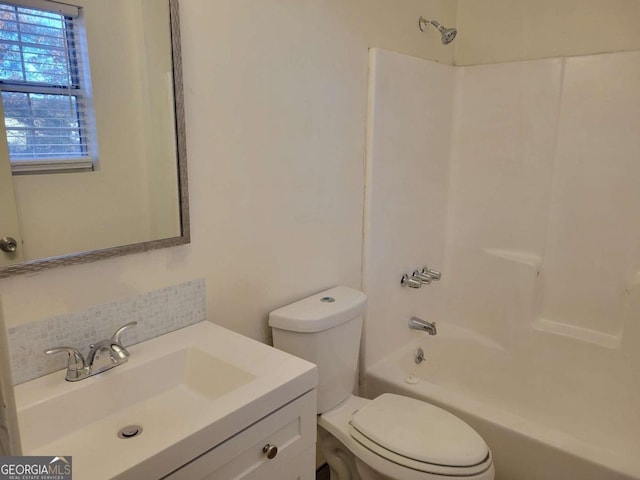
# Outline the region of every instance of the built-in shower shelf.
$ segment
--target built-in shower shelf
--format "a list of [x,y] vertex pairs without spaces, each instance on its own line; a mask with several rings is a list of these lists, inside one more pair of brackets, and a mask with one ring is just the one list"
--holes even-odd
[[600,331],[594,330],[554,321],[542,318],[537,318],[532,325],[535,330],[551,333],[598,345],[606,348],[615,349],[620,348],[622,336],[621,333],[615,334],[605,333]]
[[535,253],[523,251],[507,249],[496,249],[486,248],[482,250],[488,254],[506,260],[522,264],[538,267],[542,264],[542,260],[541,256]]

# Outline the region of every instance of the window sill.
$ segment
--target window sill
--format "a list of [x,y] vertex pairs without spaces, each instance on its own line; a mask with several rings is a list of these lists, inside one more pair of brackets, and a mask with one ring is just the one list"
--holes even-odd
[[89,159],[55,159],[57,160],[27,161],[22,161],[11,163],[12,175],[39,174],[81,172],[94,171],[93,161]]

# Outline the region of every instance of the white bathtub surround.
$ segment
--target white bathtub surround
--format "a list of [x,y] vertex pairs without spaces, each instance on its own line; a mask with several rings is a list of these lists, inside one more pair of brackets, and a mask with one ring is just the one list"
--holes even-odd
[[[457,113],[457,154],[452,160],[448,246],[449,273],[456,284],[450,303],[452,317],[477,329],[480,318],[485,333],[498,337],[508,331],[514,316],[506,312],[514,296],[498,295],[488,287],[498,275],[492,275],[493,259],[481,259],[477,249],[495,248],[529,253],[541,257],[540,268],[531,272],[537,279],[528,299],[517,299],[518,304],[528,301],[535,306],[532,317],[515,320],[525,325],[541,317],[549,325],[553,322],[593,331],[591,341],[611,346],[610,336],[621,338],[630,291],[635,288],[633,280],[640,267],[640,225],[633,221],[640,194],[632,179],[639,178],[637,156],[640,151],[640,139],[631,130],[640,123],[640,94],[636,88],[640,77],[640,52],[622,53],[463,68]],[[459,281],[466,287],[457,288]]]
[[[628,480],[640,478],[640,460],[637,456],[637,447],[640,443],[640,391],[629,388],[639,377],[623,359],[612,357],[606,349],[594,349],[590,343],[580,343],[564,337],[555,337],[552,342],[542,333],[532,336],[527,344],[515,355],[476,333],[447,323],[442,323],[437,336],[418,338],[366,370],[367,396],[374,397],[384,392],[391,392],[415,397],[445,408],[469,423],[491,446],[496,468],[496,479],[537,480],[541,479]],[[418,346],[425,351],[426,360],[417,366],[413,359]],[[618,370],[627,380],[606,373]],[[541,352],[535,356],[526,350]]]
[[95,306],[82,311],[61,315],[7,329],[10,352],[11,370],[14,384],[19,384],[67,367],[67,355],[45,355],[43,351],[52,347],[65,346],[76,347],[85,357],[88,352],[90,343],[111,337],[120,326],[134,320],[138,322],[135,327],[127,330],[122,336],[125,346],[135,344],[201,321],[206,320],[206,293],[204,280],[199,279],[137,295],[117,301]]
[[[635,205],[640,204],[640,191],[633,182],[640,177],[640,137],[632,131],[640,122],[640,51],[469,67],[451,67],[374,49],[371,56],[370,104],[365,264],[365,284],[371,300],[366,345],[366,360],[371,363],[408,340],[411,334],[397,327],[407,315],[428,313],[433,321],[442,317],[485,334],[507,347],[535,322],[536,328],[612,348],[622,345],[623,329],[632,329],[632,292],[638,288],[640,224],[633,221]],[[402,273],[427,261],[443,271],[443,282],[422,290],[400,289],[397,283]]]
[[402,274],[424,266],[443,270],[449,174],[449,166],[456,73],[455,68],[373,48],[370,52],[371,72],[369,82],[370,95],[368,137],[364,261],[364,280],[368,298],[367,322],[374,322],[375,328],[365,328],[365,365],[376,356],[399,347],[411,338],[403,319],[420,312],[433,311],[442,298],[443,285],[448,279],[445,271],[442,282],[434,282],[427,288],[415,289],[399,287]]
[[[486,437],[496,456],[497,479],[526,478],[640,478],[640,466],[635,460],[640,428],[640,321],[640,225],[637,221],[640,138],[635,131],[640,121],[640,51],[465,67],[444,66],[389,52],[373,51],[371,65],[364,287],[370,299],[365,324],[364,364],[369,385],[382,358],[416,341],[423,342],[433,390],[443,393],[435,402],[465,412],[452,398],[476,398],[479,408],[468,418],[512,418],[506,429],[511,437],[490,429]],[[442,281],[419,290],[399,287],[400,275],[425,262],[443,272]],[[448,339],[443,356],[430,359],[430,347],[453,325],[464,328],[493,348],[459,338],[458,334]],[[406,327],[412,315],[438,323],[438,336],[429,338]],[[567,468],[562,475],[524,476],[545,463],[544,451]],[[500,468],[516,452],[519,462]],[[385,390],[373,385],[370,395]]]
[[613,335],[619,334],[622,329],[628,291],[635,286],[633,280],[640,267],[640,224],[636,221],[640,195],[637,181],[640,177],[640,136],[636,133],[640,120],[640,52],[567,59],[565,63],[562,102],[558,123],[558,134],[545,256],[545,279],[543,293],[543,317]]

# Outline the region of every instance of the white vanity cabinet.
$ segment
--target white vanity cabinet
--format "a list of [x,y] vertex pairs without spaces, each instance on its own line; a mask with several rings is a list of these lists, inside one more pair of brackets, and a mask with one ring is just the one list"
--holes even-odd
[[316,392],[312,390],[237,433],[233,436],[166,477],[167,480],[315,480],[316,404]]

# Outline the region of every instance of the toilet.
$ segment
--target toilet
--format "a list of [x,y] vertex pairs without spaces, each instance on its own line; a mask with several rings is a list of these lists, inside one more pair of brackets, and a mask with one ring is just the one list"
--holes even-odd
[[353,395],[357,380],[357,368],[363,316],[366,304],[366,295],[360,291],[345,287],[336,287],[273,311],[269,317],[275,347],[316,364],[318,368],[317,404],[319,444],[331,470],[331,480],[459,480],[461,476],[466,480],[494,480],[494,469],[490,450],[484,441],[471,427],[455,416],[439,408],[422,401],[394,394],[384,394],[372,400]]

